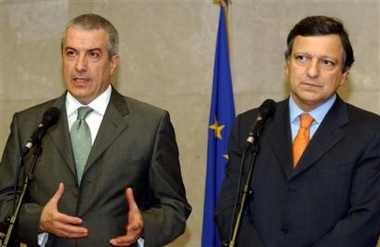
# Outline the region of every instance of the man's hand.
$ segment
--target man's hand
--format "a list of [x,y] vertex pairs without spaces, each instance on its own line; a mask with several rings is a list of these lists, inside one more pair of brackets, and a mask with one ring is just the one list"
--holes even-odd
[[82,219],[78,217],[74,217],[69,215],[63,214],[58,211],[58,203],[63,195],[64,191],[64,187],[63,183],[60,183],[58,189],[54,195],[47,204],[43,208],[40,220],[39,229],[40,232],[50,233],[59,237],[68,238],[82,238],[88,236],[88,231],[85,227],[81,226],[82,222]]
[[116,238],[110,240],[110,243],[114,246],[130,246],[135,243],[137,242],[137,241],[141,236],[143,232],[144,228],[144,224],[142,216],[138,207],[134,199],[134,197],[133,192],[131,188],[127,188],[125,191],[126,200],[129,206],[128,217],[128,222],[126,226],[125,227],[126,231],[126,235],[120,236]]

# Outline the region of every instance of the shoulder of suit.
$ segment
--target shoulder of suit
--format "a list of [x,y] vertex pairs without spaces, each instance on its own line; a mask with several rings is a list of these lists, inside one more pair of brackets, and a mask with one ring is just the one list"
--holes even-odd
[[[257,107],[247,110],[239,114],[238,115],[239,118],[252,118],[252,117],[256,119],[258,112],[259,105]],[[278,102],[276,102],[276,112],[284,112],[287,107],[288,109],[288,99],[283,100]]]
[[372,124],[379,128],[380,128],[380,117],[379,115],[364,109],[358,107],[347,103],[347,109],[348,117],[350,122],[353,121],[357,120],[361,125],[365,125],[368,124],[372,125]]
[[165,112],[166,110],[148,103],[139,100],[122,94],[117,90],[113,88],[111,96],[111,103],[113,100],[114,104],[121,104],[122,99],[126,104],[129,109],[129,110],[138,109],[146,111],[161,112]]
[[[38,115],[38,117],[40,118],[42,113],[49,109],[49,108],[53,106],[57,99],[54,99],[41,103],[35,105],[24,109],[16,112],[15,114],[18,115]],[[37,114],[41,114],[39,115]]]
[[130,111],[134,111],[134,110],[146,112],[163,114],[167,112],[168,111],[164,109],[146,102],[141,101],[137,99],[126,96],[123,96],[126,103],[127,104]]

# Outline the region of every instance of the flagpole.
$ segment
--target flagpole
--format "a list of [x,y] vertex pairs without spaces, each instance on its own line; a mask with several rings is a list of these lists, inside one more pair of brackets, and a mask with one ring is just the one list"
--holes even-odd
[[213,0],[218,4],[222,6],[220,7],[222,7],[225,19],[225,23],[227,35],[227,44],[229,56],[231,59],[230,38],[230,24],[229,11],[228,4],[232,4],[232,0]]

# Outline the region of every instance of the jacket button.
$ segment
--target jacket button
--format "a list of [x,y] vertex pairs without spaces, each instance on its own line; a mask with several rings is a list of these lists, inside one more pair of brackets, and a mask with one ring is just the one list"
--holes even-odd
[[77,188],[73,188],[72,190],[72,194],[76,197],[80,196],[79,195],[79,190]]
[[298,192],[297,189],[290,187],[288,189],[289,192],[297,193]]
[[290,232],[290,228],[289,230],[288,226],[283,226],[281,229],[281,234],[285,235],[289,233]]

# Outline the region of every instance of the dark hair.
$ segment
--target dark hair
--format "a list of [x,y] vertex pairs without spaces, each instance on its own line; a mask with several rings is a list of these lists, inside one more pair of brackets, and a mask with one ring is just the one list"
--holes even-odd
[[118,32],[114,26],[108,20],[101,16],[94,14],[85,14],[78,16],[73,19],[67,24],[62,37],[61,44],[61,48],[63,48],[63,43],[66,36],[67,30],[72,27],[76,29],[85,30],[89,30],[102,29],[106,31],[109,37],[109,41],[107,47],[109,59],[111,59],[114,54],[115,56],[118,52],[119,42],[119,37]]
[[287,40],[287,48],[285,52],[285,59],[288,60],[292,52],[293,44],[295,39],[298,35],[305,36],[315,36],[324,35],[335,34],[339,35],[342,43],[343,49],[343,56],[342,67],[343,71],[349,69],[352,65],[354,61],[354,56],[352,47],[349,38],[348,34],[344,27],[342,22],[338,19],[330,17],[324,16],[310,16],[303,19],[295,25],[288,35]]

